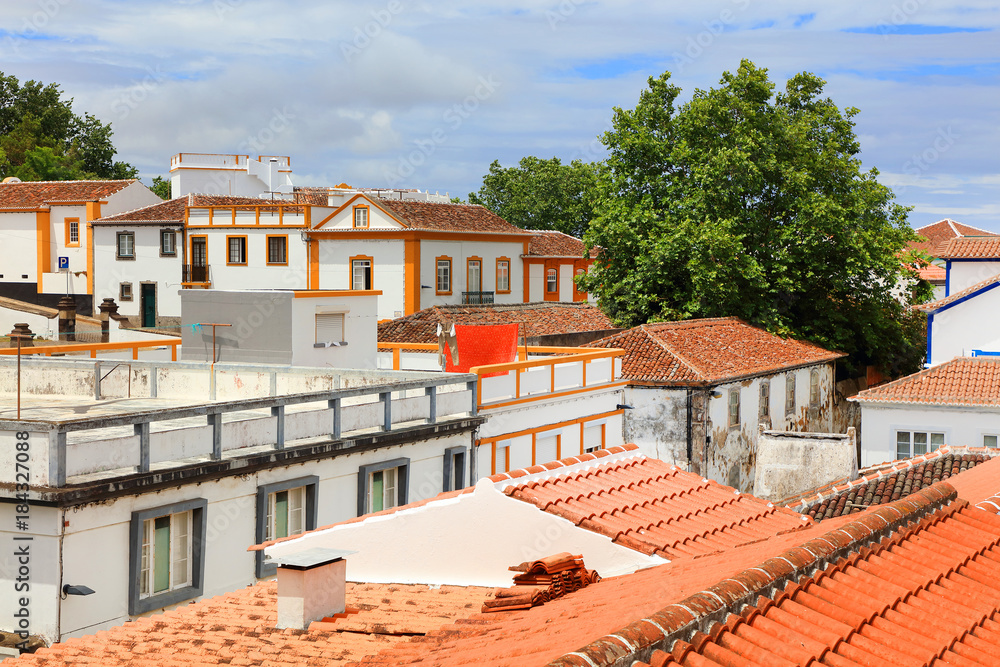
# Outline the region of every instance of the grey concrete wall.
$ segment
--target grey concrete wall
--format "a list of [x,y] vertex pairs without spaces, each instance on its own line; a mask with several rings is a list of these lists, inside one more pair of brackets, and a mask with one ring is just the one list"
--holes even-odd
[[752,493],[761,498],[773,501],[782,500],[845,478],[852,479],[857,476],[858,467],[854,429],[845,434],[760,431],[757,444],[757,464]]
[[292,363],[292,300],[295,296],[290,292],[228,292],[212,290],[184,290],[182,302],[182,353],[185,361],[212,361],[213,327],[191,327],[197,323],[230,323],[231,327],[217,327],[215,333],[217,354],[216,361],[235,363],[265,363],[288,364]]

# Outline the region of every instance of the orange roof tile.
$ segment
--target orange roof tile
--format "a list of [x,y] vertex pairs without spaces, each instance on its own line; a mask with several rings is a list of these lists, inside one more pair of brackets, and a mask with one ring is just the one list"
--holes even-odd
[[199,207],[214,206],[260,206],[272,203],[279,204],[286,203],[281,201],[273,202],[252,197],[247,197],[195,194],[189,194],[181,197],[114,215],[101,218],[95,221],[95,224],[116,224],[127,223],[132,224],[174,222],[182,222],[185,218],[185,212],[189,206]]
[[526,334],[529,338],[544,335],[611,330],[616,328],[609,318],[597,307],[587,303],[537,302],[524,304],[469,306],[436,306],[419,311],[410,315],[378,324],[378,340],[384,342],[437,343],[437,326],[446,322],[469,325],[524,323]]
[[945,219],[918,229],[915,232],[926,240],[909,243],[911,248],[921,250],[934,257],[941,244],[953,238],[965,236],[990,236],[995,234],[988,231],[969,226],[949,219]]
[[0,208],[14,208],[37,207],[48,203],[94,201],[99,201],[138,181],[134,179],[122,180],[45,181],[0,184]]
[[992,236],[960,237],[947,240],[940,245],[934,254],[940,259],[1000,259],[1000,236]]
[[922,304],[912,306],[913,309],[925,312],[936,312],[943,309],[948,306],[971,295],[1000,284],[1000,274],[997,274],[965,289],[938,300]]
[[411,228],[418,229],[511,234],[522,236],[529,233],[508,222],[491,211],[478,205],[427,202],[374,197],[372,201]]
[[736,318],[715,318],[642,325],[591,343],[585,347],[621,348],[626,351],[622,365],[622,378],[633,382],[660,385],[685,386],[713,384],[809,365],[833,361],[846,356],[842,353],[828,351],[812,343],[776,336]]
[[[530,242],[527,256],[548,257],[562,257],[585,258],[585,246],[582,240],[559,231],[549,230],[527,230],[534,234]],[[589,257],[596,258],[598,251],[594,247],[589,253]]]
[[918,269],[917,273],[921,279],[931,282],[944,282],[947,276],[947,272],[945,268],[932,264],[931,264]]
[[944,363],[918,372],[909,376],[861,392],[848,400],[863,402],[873,402],[959,406],[1000,406],[1000,359],[989,357],[960,357]]
[[169,663],[195,666],[215,664],[250,665],[341,665],[359,660],[416,635],[432,634],[441,626],[479,613],[483,602],[492,595],[492,589],[478,587],[372,584],[347,583],[347,607],[358,611],[329,623],[316,623],[308,630],[277,630],[277,582],[269,581],[150,617],[145,617],[119,627],[78,639],[71,639],[11,661],[10,665],[100,665],[104,667],[147,665],[159,667]]
[[702,555],[772,536],[778,533],[801,528],[809,523],[802,515],[685,471],[661,461],[640,456],[561,476],[507,487],[503,491],[511,497],[534,504],[538,508],[566,519],[581,527],[604,535],[621,545],[648,555],[659,555],[669,559],[684,555]]

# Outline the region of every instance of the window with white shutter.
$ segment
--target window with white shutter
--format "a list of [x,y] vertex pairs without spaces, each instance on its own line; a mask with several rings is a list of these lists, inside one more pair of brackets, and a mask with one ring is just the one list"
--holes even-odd
[[321,313],[316,315],[315,324],[316,336],[315,341],[317,345],[329,343],[339,343],[345,340],[344,333],[345,313]]

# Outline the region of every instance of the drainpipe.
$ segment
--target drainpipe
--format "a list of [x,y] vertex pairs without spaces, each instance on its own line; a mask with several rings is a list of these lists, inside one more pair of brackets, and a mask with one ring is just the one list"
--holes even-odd
[[693,415],[693,392],[691,388],[686,389],[686,444],[687,466],[688,471],[692,471],[693,441],[692,423]]

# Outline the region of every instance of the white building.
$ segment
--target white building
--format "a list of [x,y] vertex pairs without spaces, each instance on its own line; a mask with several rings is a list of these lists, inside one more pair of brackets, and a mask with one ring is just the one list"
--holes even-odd
[[213,195],[251,197],[292,195],[293,190],[293,175],[289,156],[259,156],[253,159],[248,155],[205,154],[199,153],[180,153],[172,156],[170,166],[171,198],[177,198],[191,193]]
[[862,453],[860,465],[864,467],[899,459],[906,459],[933,451],[945,445],[997,448],[1000,443],[1000,359],[985,357],[973,358],[959,357],[889,383],[864,391],[849,399],[860,404],[862,412]]
[[[30,633],[49,642],[104,629],[145,614],[243,587],[273,573],[247,546],[452,490],[457,478],[475,477],[475,458],[468,455],[478,426],[473,375],[309,369],[196,363],[117,362],[22,359],[21,419],[13,406],[16,381],[12,357],[0,361],[0,447],[9,454],[0,463],[0,544],[30,544]],[[11,592],[20,566],[12,546],[0,554],[0,587]],[[14,630],[17,595],[0,595],[0,630]],[[62,594],[65,585],[90,587],[95,594],[83,596]]]
[[845,354],[830,352],[808,342],[779,338],[733,317],[642,325],[584,346],[624,349],[621,377],[627,383],[623,401],[630,408],[625,418],[625,441],[637,443],[647,455],[682,466],[742,491],[750,491],[754,485],[757,440],[760,426],[777,431],[829,432],[833,430],[835,362]]
[[[51,307],[66,293],[75,295],[79,312],[92,313],[98,302],[93,301],[95,268],[107,259],[107,249],[96,247],[91,228],[93,220],[162,201],[139,181],[133,179],[110,181],[7,182],[0,184],[0,295]],[[60,257],[65,264],[69,268],[60,269]]]

